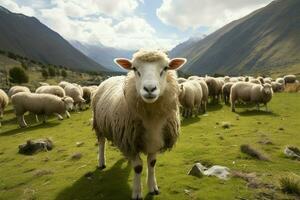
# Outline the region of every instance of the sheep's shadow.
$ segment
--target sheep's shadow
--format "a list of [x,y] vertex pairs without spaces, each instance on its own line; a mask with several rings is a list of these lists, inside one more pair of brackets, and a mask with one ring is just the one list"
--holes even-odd
[[196,123],[200,121],[202,119],[198,116],[196,117],[189,118],[187,119],[183,118],[181,124],[182,127],[188,126],[188,125]]
[[223,107],[224,106],[220,103],[210,103],[206,105],[208,106],[207,107],[208,113],[210,111],[214,111],[221,110]]
[[248,110],[239,111],[241,112],[235,112],[241,116],[263,116],[261,115],[266,116],[280,116],[276,113],[274,113],[270,111],[261,110],[251,109],[253,110],[246,109]]
[[128,179],[130,174],[131,168],[129,164],[122,166],[127,160],[124,159],[120,159],[108,170],[101,171],[97,169],[94,171],[88,173],[88,176],[84,175],[79,179],[71,186],[61,191],[55,199],[58,200],[71,200],[76,199],[81,200],[83,199],[88,200],[101,199],[105,200],[126,199],[130,199],[131,193],[131,188],[128,183]]

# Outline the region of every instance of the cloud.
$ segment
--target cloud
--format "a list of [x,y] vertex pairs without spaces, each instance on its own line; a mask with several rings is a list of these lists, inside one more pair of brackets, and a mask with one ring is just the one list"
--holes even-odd
[[16,3],[14,1],[8,0],[0,0],[0,5],[4,6],[4,7],[13,12],[19,13],[23,13],[25,15],[30,16],[34,16],[35,14],[35,13],[34,9],[31,8],[27,6],[20,6]]
[[156,13],[159,19],[164,23],[175,27],[181,30],[185,30],[189,28],[195,29],[201,27],[209,27],[209,31],[215,30],[232,21],[240,18],[259,8],[264,6],[273,0],[229,0],[224,1],[214,0],[188,0],[190,1],[182,0],[163,0],[162,5],[157,9]]

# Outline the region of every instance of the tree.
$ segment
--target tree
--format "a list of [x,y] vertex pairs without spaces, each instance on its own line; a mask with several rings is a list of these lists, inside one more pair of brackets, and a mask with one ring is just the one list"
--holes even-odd
[[65,78],[66,76],[67,78],[67,74],[66,70],[63,69],[61,72],[61,76]]
[[42,73],[43,78],[47,79],[49,75],[47,70],[45,68],[44,70],[43,68]]
[[56,75],[56,71],[55,71],[54,67],[50,66],[49,68],[48,66],[48,72],[49,76],[54,77]]
[[25,69],[23,69],[19,67],[13,67],[13,68],[9,70],[9,76],[10,82],[15,83],[21,84],[23,83],[27,83],[29,81],[29,77],[28,76],[24,70]]

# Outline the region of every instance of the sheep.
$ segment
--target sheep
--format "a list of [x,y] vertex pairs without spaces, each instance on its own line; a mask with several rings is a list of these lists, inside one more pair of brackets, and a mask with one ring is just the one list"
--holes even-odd
[[180,87],[179,101],[183,108],[182,111],[182,116],[186,118],[192,117],[193,113],[193,110],[196,109],[196,115],[199,114],[201,107],[203,93],[202,95],[202,88],[200,84],[197,80],[189,80],[179,85]]
[[188,80],[196,80],[200,77],[196,76],[192,76],[188,77]]
[[230,82],[230,77],[229,76],[225,76],[224,79],[224,81],[225,83]]
[[205,81],[208,87],[209,92],[209,96],[210,96],[212,101],[218,101],[220,100],[220,96],[222,91],[222,86],[224,82],[221,81],[221,80],[211,77],[207,77],[206,76]]
[[259,84],[261,85],[261,81],[257,79],[250,79],[249,83],[250,81],[250,83]]
[[199,77],[198,81],[201,87],[202,91],[202,95],[201,108],[202,108],[204,113],[206,113],[207,108],[208,98],[209,92],[208,87],[205,81],[203,81],[205,80]]
[[268,83],[261,85],[245,82],[237,82],[231,87],[231,91],[230,98],[232,112],[235,112],[235,103],[237,100],[241,100],[244,102],[251,102],[256,104],[257,106],[258,111],[259,109],[259,104],[262,103],[265,105],[267,111],[268,110],[267,105],[267,103],[272,99],[273,93],[272,86]]
[[19,92],[25,92],[30,93],[30,92],[29,88],[28,88],[24,86],[13,86],[13,88],[12,86],[8,92],[8,95],[10,98],[15,94]]
[[49,84],[45,82],[39,82],[40,86],[49,86]]
[[258,80],[260,81],[260,84],[264,84],[264,78],[260,76],[258,76],[257,79]]
[[72,84],[70,83],[65,81],[61,81],[58,85],[64,89],[67,85]]
[[179,84],[180,84],[187,81],[187,79],[183,78],[177,78],[178,85]]
[[229,79],[229,82],[239,82],[239,78],[237,77],[233,77]]
[[[0,121],[1,119],[2,120],[5,108],[8,104],[9,102],[9,98],[5,92],[1,89],[0,90]],[[1,121],[0,122],[0,128],[1,126]]]
[[169,59],[167,55],[161,51],[140,51],[134,54],[132,60],[121,58],[114,59],[115,63],[125,69],[131,71],[125,76],[112,77],[101,83],[93,99],[92,105],[93,111],[93,127],[96,133],[99,144],[99,169],[105,169],[105,158],[104,154],[105,148],[105,138],[111,140],[132,163],[134,171],[132,199],[142,199],[142,194],[141,180],[142,164],[141,153],[147,154],[148,174],[148,187],[150,194],[154,195],[159,193],[155,176],[155,166],[157,153],[172,149],[177,140],[179,133],[180,122],[179,115],[179,104],[178,100],[179,88],[174,70],[179,68],[186,63],[186,59],[180,58]]
[[278,78],[277,77],[276,82],[281,84],[285,84],[285,82],[284,78]]
[[39,93],[39,94],[43,93],[46,94],[50,94],[55,95],[59,97],[63,97],[66,96],[65,93],[64,89],[59,86],[51,85],[52,86],[48,85],[50,86],[40,86],[40,87],[36,89],[35,93]]
[[267,77],[263,79],[264,83],[272,84],[272,78],[271,77]]
[[232,82],[227,82],[229,83],[225,83],[222,88],[222,93],[224,100],[225,104],[229,103],[229,100],[231,88],[234,83]]
[[273,82],[271,83],[273,91],[274,92],[276,93],[277,92],[283,92],[284,90],[284,84],[282,84],[277,82]]
[[20,127],[27,127],[27,124],[24,119],[24,115],[27,111],[34,114],[39,115],[37,114],[42,114],[44,118],[44,124],[46,121],[47,116],[52,114],[56,115],[61,121],[64,118],[60,115],[65,114],[69,119],[70,115],[68,111],[68,110],[72,109],[73,105],[73,99],[69,97],[65,97],[61,98],[51,94],[41,94],[21,92],[12,96],[11,99],[18,121]]
[[90,104],[93,92],[95,92],[98,87],[99,86],[86,86],[82,87],[83,92],[83,96],[82,96],[86,103],[89,104]]
[[82,109],[82,105],[86,102],[85,101],[82,96],[83,96],[83,92],[81,87],[81,90],[79,87],[72,84],[67,84],[64,88],[66,96],[67,96],[71,97],[74,101],[74,105],[76,108],[77,109],[78,105],[80,109]]
[[294,75],[287,75],[283,77],[283,78],[285,82],[285,84],[290,83],[295,83],[296,81],[296,76]]

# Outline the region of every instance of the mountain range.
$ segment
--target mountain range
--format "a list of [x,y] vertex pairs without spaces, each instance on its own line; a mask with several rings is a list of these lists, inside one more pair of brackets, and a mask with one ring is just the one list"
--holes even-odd
[[300,0],[275,0],[265,7],[255,11],[247,16],[238,20],[231,22],[203,39],[198,41],[188,41],[180,44],[170,51],[170,55],[174,57],[176,56],[185,57],[189,60],[187,64],[183,71],[193,74],[212,74],[216,73],[223,74],[232,74],[232,75],[265,71],[269,71],[280,68],[284,69],[293,66],[297,66],[297,71],[300,72]]
[[0,50],[7,51],[47,64],[61,65],[74,70],[89,71],[107,71],[109,70],[85,55],[75,48],[61,36],[43,24],[37,19],[33,17],[29,17],[22,14],[13,13],[5,8],[0,6]]

